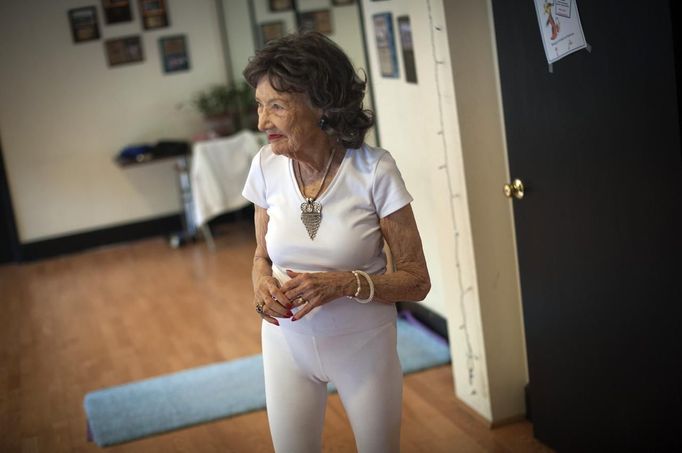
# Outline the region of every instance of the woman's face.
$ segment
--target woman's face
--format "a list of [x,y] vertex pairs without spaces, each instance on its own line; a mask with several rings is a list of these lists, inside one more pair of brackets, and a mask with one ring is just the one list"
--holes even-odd
[[327,136],[318,126],[321,112],[311,106],[305,95],[298,93],[277,92],[271,85],[267,77],[263,77],[257,84],[255,96],[259,115],[258,126],[259,130],[266,133],[274,154],[286,156],[292,158],[297,158],[304,149],[313,145],[320,140],[320,134]]

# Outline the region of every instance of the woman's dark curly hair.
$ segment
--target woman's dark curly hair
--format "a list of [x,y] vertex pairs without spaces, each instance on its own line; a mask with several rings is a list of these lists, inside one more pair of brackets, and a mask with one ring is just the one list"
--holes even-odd
[[325,132],[336,137],[345,147],[357,148],[362,145],[366,133],[374,124],[373,111],[364,109],[362,105],[366,81],[359,77],[348,57],[337,45],[324,35],[316,32],[306,32],[288,35],[270,42],[252,57],[242,73],[246,80],[254,89],[262,77],[267,77],[275,91],[301,93],[306,94],[313,106],[322,110],[326,120]]

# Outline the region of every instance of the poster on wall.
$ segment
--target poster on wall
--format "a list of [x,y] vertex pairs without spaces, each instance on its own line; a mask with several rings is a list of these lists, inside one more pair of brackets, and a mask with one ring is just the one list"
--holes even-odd
[[102,5],[106,24],[113,24],[132,21],[132,14],[129,0],[102,0]]
[[284,21],[274,21],[260,24],[260,30],[261,46],[263,46],[270,41],[284,36]]
[[165,0],[139,0],[141,20],[145,30],[149,30],[167,27],[170,25],[169,24],[166,4]]
[[293,9],[293,0],[269,0],[269,5],[270,11],[275,12],[288,11]]
[[411,26],[409,16],[399,16],[397,19],[399,33],[401,44],[404,68],[406,81],[410,83],[417,83],[417,79],[416,66],[412,36]]
[[104,42],[107,60],[110,67],[145,61],[144,58],[142,44],[140,36],[134,35],[135,36],[130,36],[112,39],[107,40]]
[[373,19],[375,39],[377,47],[381,76],[389,78],[398,78],[399,74],[393,29],[392,16],[390,12],[374,14]]
[[68,13],[74,43],[79,43],[100,39],[100,33],[98,23],[96,7],[92,6],[85,7],[70,9]]
[[310,31],[314,31],[325,34],[330,34],[333,32],[331,16],[330,10],[318,10],[316,11],[312,11],[304,12],[299,15],[299,30],[303,32]]
[[546,57],[549,65],[572,53],[587,47],[577,7],[576,0],[534,0],[537,17]]
[[190,70],[190,65],[188,51],[187,40],[185,35],[176,35],[159,38],[160,52],[164,73],[171,73]]

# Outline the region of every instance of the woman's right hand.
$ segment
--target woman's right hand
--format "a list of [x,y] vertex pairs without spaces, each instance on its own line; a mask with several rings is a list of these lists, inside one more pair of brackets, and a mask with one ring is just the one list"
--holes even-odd
[[[268,322],[275,325],[279,325],[277,318],[289,318],[294,315],[290,310],[293,305],[283,292],[280,290],[279,283],[273,276],[262,276],[258,281],[255,293],[255,303],[257,310],[262,318]],[[259,305],[263,310],[258,310]]]

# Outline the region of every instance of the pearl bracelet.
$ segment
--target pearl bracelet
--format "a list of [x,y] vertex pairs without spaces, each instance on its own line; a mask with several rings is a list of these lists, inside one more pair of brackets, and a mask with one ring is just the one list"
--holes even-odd
[[[366,272],[359,270],[354,270],[353,273],[356,277],[358,284],[358,289],[353,297],[356,301],[356,302],[364,304],[371,302],[374,296],[374,285],[370,277]],[[360,286],[359,282],[360,282],[358,275],[362,275],[367,281],[369,286],[370,291],[369,295],[367,299],[358,299],[357,297],[360,292]]]
[[355,298],[357,298],[361,291],[361,284],[358,272],[354,270],[350,272],[354,275],[357,284],[357,288],[353,296],[345,296],[350,299]]

